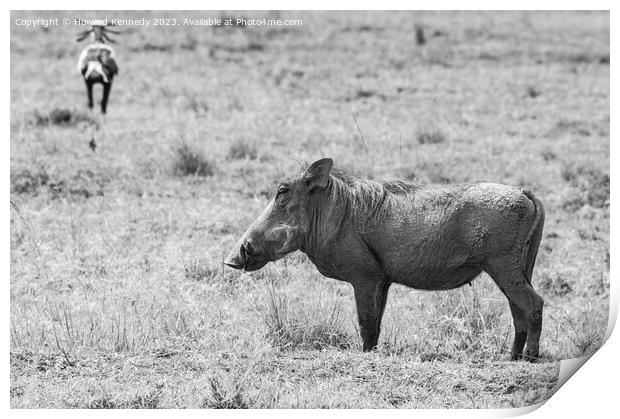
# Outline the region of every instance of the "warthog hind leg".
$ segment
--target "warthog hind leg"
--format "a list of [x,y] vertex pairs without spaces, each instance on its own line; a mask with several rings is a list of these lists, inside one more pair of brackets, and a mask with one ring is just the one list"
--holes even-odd
[[489,264],[487,271],[491,276],[509,301],[515,330],[515,337],[511,353],[511,360],[522,358],[531,361],[536,361],[539,355],[539,343],[542,326],[543,299],[536,293],[525,276],[523,270],[517,263],[511,264],[504,260]]
[[358,283],[353,284],[361,335],[363,342],[363,351],[370,351],[376,348],[380,332],[381,322],[387,299],[390,282],[384,282],[376,283],[368,282]]
[[518,308],[518,306],[512,302],[509,301],[510,308],[513,319],[515,334],[513,345],[511,352],[511,360],[517,360],[523,358],[523,350],[526,342],[527,334],[527,320],[522,310]]

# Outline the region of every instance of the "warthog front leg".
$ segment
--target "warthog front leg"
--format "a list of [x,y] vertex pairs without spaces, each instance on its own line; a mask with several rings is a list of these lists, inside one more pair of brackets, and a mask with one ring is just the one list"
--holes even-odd
[[376,348],[378,342],[382,317],[385,309],[390,283],[386,281],[377,283],[367,282],[357,283],[353,284],[361,335],[363,342],[363,351],[370,351]]

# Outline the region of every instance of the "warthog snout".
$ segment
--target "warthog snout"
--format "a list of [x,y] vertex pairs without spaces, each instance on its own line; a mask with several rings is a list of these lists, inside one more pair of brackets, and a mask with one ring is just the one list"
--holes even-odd
[[224,262],[228,266],[235,269],[243,269],[247,271],[251,271],[259,269],[265,265],[268,261],[261,257],[251,239],[247,238],[243,238],[238,246],[238,251],[234,251],[228,256]]
[[[255,221],[251,224],[234,247],[232,252],[223,262],[230,267],[247,271],[254,271],[260,269],[270,261],[274,261],[299,248],[297,231],[300,224],[298,211],[291,211],[287,209],[286,204],[296,204],[299,209],[301,203],[295,202],[295,198],[287,187],[280,186],[278,195],[272,199]],[[302,198],[296,198],[299,202]]]
[[240,247],[238,252],[233,252],[228,256],[224,262],[226,265],[235,269],[244,269],[247,258],[246,248],[243,243]]

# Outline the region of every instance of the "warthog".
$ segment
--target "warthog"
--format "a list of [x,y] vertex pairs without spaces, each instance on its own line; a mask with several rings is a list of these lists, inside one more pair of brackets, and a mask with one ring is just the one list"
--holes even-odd
[[544,225],[544,209],[541,201],[526,189],[485,182],[436,186],[420,186],[398,181],[377,181],[355,176],[332,167],[333,160],[324,157],[279,185],[276,195],[243,235],[225,262],[231,268],[253,271],[296,250],[304,252],[323,275],[348,282],[353,286],[364,351],[373,350],[377,345],[382,317],[390,285],[396,283],[423,290],[451,290],[470,283],[483,271],[489,274],[507,298],[513,318],[515,333],[510,359],[525,358],[532,361],[538,357],[542,320],[543,300],[531,287],[531,277]]

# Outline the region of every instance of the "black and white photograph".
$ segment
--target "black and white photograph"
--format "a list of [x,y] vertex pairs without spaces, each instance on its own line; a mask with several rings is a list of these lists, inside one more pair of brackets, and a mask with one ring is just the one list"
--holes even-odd
[[610,314],[610,11],[290,10],[145,11],[141,10],[10,10],[10,298],[10,403],[10,409],[511,409],[543,405],[560,388],[562,361],[591,357],[606,341]]

